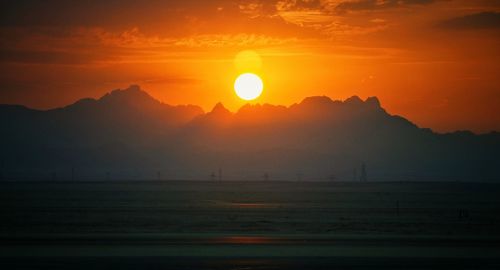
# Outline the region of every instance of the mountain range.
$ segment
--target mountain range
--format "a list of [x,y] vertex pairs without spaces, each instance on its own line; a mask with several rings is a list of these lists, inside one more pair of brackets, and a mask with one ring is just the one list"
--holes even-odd
[[173,106],[159,102],[135,85],[123,90],[115,90],[98,99],[83,99],[65,107],[43,111],[30,109],[19,105],[0,105],[0,128],[1,136],[0,172],[3,180],[142,180],[273,180],[320,181],[500,181],[500,133],[476,134],[466,131],[442,134],[419,127],[402,117],[386,113],[376,96],[363,100],[356,96],[340,101],[321,96],[307,97],[301,102],[287,107],[267,104],[245,105],[233,114],[219,102],[209,113],[194,105]]

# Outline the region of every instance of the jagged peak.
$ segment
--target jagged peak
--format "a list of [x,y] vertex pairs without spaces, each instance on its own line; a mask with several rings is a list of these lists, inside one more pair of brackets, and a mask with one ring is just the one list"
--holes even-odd
[[141,89],[139,85],[131,85],[127,88],[123,89],[116,89],[106,94],[99,99],[99,101],[104,102],[115,102],[117,101],[131,103],[161,103],[151,96],[145,91]]
[[143,91],[140,86],[141,85],[133,84],[128,87],[129,88],[124,89],[124,91]]
[[162,103],[163,105],[168,106],[172,106],[173,108],[182,109],[187,109],[195,111],[199,114],[204,114],[205,112],[201,107],[196,105],[190,104],[182,104],[173,106],[168,104]]
[[139,85],[130,85],[130,86],[124,89],[118,89],[112,90],[112,91],[105,94],[101,99],[107,96],[111,96],[128,95],[132,95],[142,93],[140,94],[145,94],[149,96],[149,94],[143,90],[141,89]]
[[220,102],[218,102],[211,111],[210,114],[233,114]]
[[261,108],[262,106],[262,105],[258,103],[257,104],[253,104],[247,103],[245,104],[241,107],[238,109],[237,113],[239,113],[252,110],[257,108]]
[[66,106],[66,108],[68,107],[72,107],[76,106],[77,107],[84,106],[92,104],[94,104],[97,100],[93,98],[83,98],[70,105]]
[[271,113],[282,112],[287,110],[287,107],[282,105],[274,105],[267,103],[261,104],[259,103],[253,104],[248,103],[244,105],[236,112],[236,115],[243,115],[254,114]]
[[304,98],[300,104],[329,104],[333,103],[333,101],[330,97],[326,96],[322,95],[324,96],[312,96]]
[[376,108],[380,108],[381,106],[379,99],[375,96],[371,96],[373,97],[369,97],[365,100],[365,104],[369,105]]
[[344,99],[344,104],[355,105],[359,105],[363,104],[363,102],[361,98],[359,96],[355,95],[350,97],[345,100]]

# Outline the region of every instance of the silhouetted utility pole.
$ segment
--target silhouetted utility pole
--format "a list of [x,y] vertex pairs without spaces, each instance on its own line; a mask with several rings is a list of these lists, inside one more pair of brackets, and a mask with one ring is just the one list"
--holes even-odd
[[4,174],[5,166],[3,158],[2,160],[0,170],[0,181],[3,181],[4,179]]
[[222,170],[223,169],[219,168],[218,173],[218,180],[221,181],[222,181]]
[[364,182],[367,181],[367,177],[366,166],[364,162],[361,165],[361,170],[360,181]]

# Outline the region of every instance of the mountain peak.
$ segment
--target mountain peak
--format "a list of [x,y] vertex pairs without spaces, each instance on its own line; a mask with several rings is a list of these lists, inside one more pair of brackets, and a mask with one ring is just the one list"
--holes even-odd
[[133,84],[128,87],[129,88],[124,89],[124,91],[143,91],[139,85]]
[[281,118],[285,117],[288,112],[288,108],[284,106],[276,105],[272,105],[267,103],[261,104],[258,103],[256,104],[247,103],[241,107],[235,114],[238,120],[238,121],[242,121],[247,123],[252,122],[257,122],[262,123],[275,121]]
[[215,115],[228,115],[233,114],[220,102],[218,102],[211,111],[210,114]]
[[328,105],[334,102],[327,96],[310,96],[312,97],[307,97],[302,100],[301,104],[322,105]]
[[140,106],[156,105],[161,103],[155,99],[137,85],[131,85],[125,89],[118,89],[114,90],[109,93],[107,93],[98,100],[103,103],[120,104],[124,104]]
[[148,96],[150,97],[148,93],[141,89],[139,85],[131,85],[127,88],[123,89],[117,89],[113,90],[109,93],[106,94],[103,98],[107,96],[136,96],[140,95],[144,96]]
[[350,97],[344,101],[344,104],[353,105],[359,105],[363,104],[363,102],[359,96],[355,95]]
[[365,100],[365,104],[366,104],[372,107],[376,108],[380,108],[381,106],[379,99],[375,96],[371,97],[369,97]]
[[69,105],[65,107],[73,107],[71,106],[77,107],[81,107],[90,105],[95,103],[96,101],[95,99],[91,98],[83,98],[70,105]]
[[244,110],[248,110],[254,108],[260,108],[261,106],[262,105],[258,103],[256,104],[247,103],[245,104],[241,107],[240,108],[238,111]]

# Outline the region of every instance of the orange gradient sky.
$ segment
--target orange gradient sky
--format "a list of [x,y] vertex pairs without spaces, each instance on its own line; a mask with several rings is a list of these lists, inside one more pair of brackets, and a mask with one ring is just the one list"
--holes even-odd
[[156,98],[168,104],[196,104],[209,111],[219,100],[233,111],[246,103],[234,94],[233,82],[241,71],[233,62],[240,51],[253,50],[261,56],[262,66],[254,71],[263,79],[265,87],[261,96],[253,102],[289,105],[311,95],[326,95],[334,99],[344,99],[353,95],[362,97],[377,96],[389,113],[402,115],[422,127],[428,127],[441,132],[465,129],[481,132],[500,129],[500,1],[430,0],[315,0],[167,1],[2,1],[1,6],[0,103],[18,104],[44,109],[67,105],[83,97],[99,97],[111,90],[138,84]]

